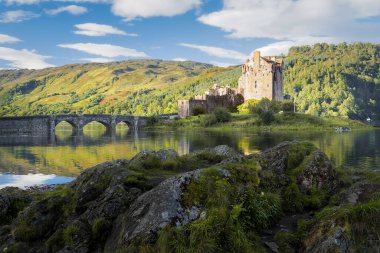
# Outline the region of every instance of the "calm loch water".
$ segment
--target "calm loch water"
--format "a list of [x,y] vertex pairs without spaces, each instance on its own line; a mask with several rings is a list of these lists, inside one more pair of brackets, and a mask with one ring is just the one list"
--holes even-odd
[[278,133],[243,131],[245,130],[214,132],[197,130],[193,131],[145,130],[136,132],[123,128],[118,129],[116,136],[107,136],[104,129],[96,125],[86,128],[84,135],[79,137],[71,137],[71,129],[67,126],[63,126],[58,130],[55,138],[49,140],[45,137],[39,136],[27,137],[23,136],[15,137],[0,137],[0,188],[7,186],[25,187],[38,184],[52,184],[69,182],[87,168],[103,162],[118,159],[129,159],[142,150],[174,149],[180,154],[186,154],[193,151],[222,144],[227,144],[247,154],[258,152],[274,146],[280,142],[294,140],[306,140],[311,142],[321,149],[339,166],[361,170],[380,170],[380,130],[356,131],[344,133],[326,132],[288,132]]

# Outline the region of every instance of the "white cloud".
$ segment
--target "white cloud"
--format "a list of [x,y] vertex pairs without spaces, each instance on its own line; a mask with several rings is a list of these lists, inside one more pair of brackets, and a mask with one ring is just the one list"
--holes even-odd
[[0,43],[13,43],[18,42],[21,40],[15,37],[4,34],[0,34]]
[[82,24],[78,24],[74,26],[79,30],[73,32],[76,34],[84,35],[89,36],[105,36],[110,34],[117,35],[122,35],[137,36],[137,34],[130,34],[109,25],[100,24],[94,23],[86,23]]
[[[380,1],[376,0],[320,0],[316,1],[304,0],[264,0],[224,0],[224,6],[222,10],[201,16],[199,20],[204,23],[213,26],[218,27],[229,33],[232,37],[241,38],[271,38],[284,40],[310,36],[337,37],[351,38],[354,34],[356,39],[360,39],[359,35],[365,35],[369,28],[375,28],[367,23],[359,22],[358,19],[380,15]],[[351,34],[354,29],[355,33]],[[364,31],[360,29],[364,27]]]
[[14,4],[20,4],[18,5],[27,4],[35,4],[40,2],[40,0],[0,0],[0,4],[2,2],[4,2],[9,5]]
[[244,54],[237,51],[222,48],[218,47],[214,47],[202,45],[185,43],[181,43],[178,45],[182,46],[199,50],[211,56],[213,56],[221,58],[226,58],[238,60],[245,60],[248,56]]
[[37,53],[33,50],[29,50],[25,49],[19,50],[14,49],[5,47],[0,47],[0,60],[2,60],[10,62],[9,66],[13,68],[24,69],[24,68],[29,69],[40,69],[55,66],[46,62],[45,60],[51,57],[41,55]]
[[18,10],[14,11],[8,11],[0,14],[0,23],[16,23],[28,20],[34,18],[39,17],[39,15],[35,13],[28,11],[21,10]]
[[173,61],[177,61],[181,62],[186,61],[190,61],[188,59],[184,58],[175,58],[171,60]]
[[191,10],[200,6],[203,0],[138,0],[113,0],[112,12],[116,15],[123,17],[127,20],[132,20],[138,18],[145,18],[161,16],[173,16],[185,13]]
[[212,61],[209,63],[215,66],[222,67],[224,68],[236,65],[238,64],[227,63],[225,62],[214,61]]
[[89,62],[94,63],[105,63],[115,61],[113,58],[81,58],[80,60]]
[[83,14],[87,12],[87,8],[81,6],[75,5],[68,5],[70,6],[66,6],[60,7],[55,9],[45,10],[46,13],[50,15],[55,15],[60,13],[65,12],[69,13],[73,15],[79,15]]
[[56,0],[54,1],[61,2],[67,2],[82,3],[112,3],[112,0]]
[[265,48],[273,47],[282,52],[287,51],[283,48],[288,48],[287,44],[300,44],[306,39],[315,42],[331,41],[366,41],[377,42],[380,38],[379,32],[380,28],[380,23],[379,19],[371,19],[371,23],[365,20],[369,18],[380,16],[380,0],[319,0],[315,1],[309,0],[223,0],[223,9],[203,15],[198,18],[200,22],[212,26],[217,27],[227,32],[230,37],[237,38],[269,38],[277,40],[279,44],[272,44]]
[[108,44],[104,44],[84,43],[77,43],[73,44],[60,44],[57,46],[64,48],[73,49],[79,51],[85,52],[90,54],[104,57],[108,58],[112,58],[121,56],[124,57],[147,57],[147,56],[144,52],[140,52],[134,49],[119,46]]

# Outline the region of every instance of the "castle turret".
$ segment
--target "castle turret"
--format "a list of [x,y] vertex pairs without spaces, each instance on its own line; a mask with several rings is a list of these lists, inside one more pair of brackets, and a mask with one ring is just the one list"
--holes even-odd
[[255,66],[257,66],[259,69],[260,65],[260,60],[261,58],[260,51],[254,51],[253,56],[253,58]]
[[282,101],[283,99],[283,67],[284,65],[283,60],[275,57],[261,57],[260,51],[254,51],[252,55],[248,61],[243,65],[242,70],[242,75],[238,82],[238,92],[243,95],[245,100],[250,99],[258,99],[267,98],[271,100]]

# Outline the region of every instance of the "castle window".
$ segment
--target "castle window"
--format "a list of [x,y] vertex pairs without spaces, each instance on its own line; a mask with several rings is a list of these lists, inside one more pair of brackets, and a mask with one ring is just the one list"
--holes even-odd
[[255,88],[257,88],[257,81],[255,81]]

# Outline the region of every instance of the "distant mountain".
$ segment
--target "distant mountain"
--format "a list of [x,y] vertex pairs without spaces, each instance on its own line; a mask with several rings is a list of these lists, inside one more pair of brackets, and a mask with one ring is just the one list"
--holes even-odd
[[[188,61],[184,62],[153,60],[132,60],[128,61],[99,64],[77,64],[39,70],[0,70],[0,116],[9,115],[28,115],[70,113],[100,113],[146,115],[177,112],[177,99],[189,98],[202,93],[216,83],[236,87],[241,73],[240,67],[221,68],[206,64]],[[297,97],[298,111],[316,115],[347,116],[355,119],[380,118],[380,45],[365,43],[357,43],[351,44],[343,43],[338,45],[320,44],[313,46],[292,47],[285,61],[285,93],[293,97],[295,85],[301,90]]]

